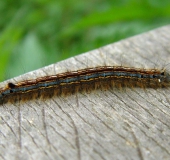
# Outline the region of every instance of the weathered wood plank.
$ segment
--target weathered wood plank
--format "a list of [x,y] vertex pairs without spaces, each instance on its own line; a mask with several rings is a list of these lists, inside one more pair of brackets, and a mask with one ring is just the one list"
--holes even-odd
[[[130,159],[170,159],[170,153],[170,93],[170,89],[149,89],[129,88],[121,90],[116,88],[112,90],[104,91],[98,90],[90,93],[78,94],[65,97],[54,97],[46,101],[42,100],[31,101],[24,103],[19,103],[10,105],[8,104],[0,106],[0,159]],[[46,75],[51,75],[69,70],[75,70],[90,67],[94,67],[104,65],[123,65],[135,67],[150,68],[160,68],[170,62],[170,26],[167,26],[136,36],[123,40],[66,60],[26,74],[9,81],[16,82],[24,79],[30,79]],[[0,83],[0,87],[4,86],[8,81]]]

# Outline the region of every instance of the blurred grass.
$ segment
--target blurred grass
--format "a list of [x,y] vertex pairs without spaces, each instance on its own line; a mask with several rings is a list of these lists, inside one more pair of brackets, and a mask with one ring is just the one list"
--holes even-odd
[[0,15],[1,13],[0,25],[0,81],[7,79],[41,67],[61,60],[102,46],[136,34],[156,28],[170,23],[170,1],[166,0],[162,1],[158,0],[110,0],[106,1],[102,0],[85,1],[81,0],[71,0],[67,1],[61,0],[34,0],[27,1],[21,0],[15,1],[8,0],[4,1],[0,1]]

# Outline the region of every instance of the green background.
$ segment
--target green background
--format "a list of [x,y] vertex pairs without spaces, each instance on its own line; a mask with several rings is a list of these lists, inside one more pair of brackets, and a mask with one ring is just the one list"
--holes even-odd
[[61,60],[82,53],[131,36],[137,34],[165,25],[169,24],[170,20],[170,0],[93,0],[89,1],[75,0],[20,0],[16,1],[10,0],[2,0],[0,3],[0,81],[16,76]]

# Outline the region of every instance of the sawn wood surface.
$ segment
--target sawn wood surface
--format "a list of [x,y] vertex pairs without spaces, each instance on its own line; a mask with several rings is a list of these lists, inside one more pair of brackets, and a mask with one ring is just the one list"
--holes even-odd
[[[98,160],[102,159],[107,160],[141,160],[170,159],[170,88],[155,89],[147,88],[128,88],[124,89],[115,88],[105,91],[100,90],[96,90],[89,93],[79,93],[65,97],[56,97],[46,100],[37,99],[21,103],[0,105],[0,159],[11,160],[11,159],[32,160],[54,160],[58,159],[89,160],[94,159]],[[15,83],[21,80],[31,79],[46,75],[53,75],[58,73],[91,67],[106,65],[119,65],[142,68],[163,68],[166,64],[170,63],[170,26],[166,26],[111,44],[100,48],[37,70],[20,76],[4,82],[0,83],[0,87],[4,87],[9,81]]]

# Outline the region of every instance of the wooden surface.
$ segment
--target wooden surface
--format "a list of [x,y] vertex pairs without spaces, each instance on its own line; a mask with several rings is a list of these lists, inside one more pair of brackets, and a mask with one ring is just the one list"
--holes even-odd
[[[140,160],[170,159],[170,89],[151,89],[129,88],[121,90],[115,88],[114,90],[102,91],[98,90],[90,93],[72,95],[66,98],[60,97],[55,97],[45,101],[39,100],[0,106],[0,159],[20,159],[24,160],[31,159],[41,159],[45,160],[54,159],[72,159],[76,160],[101,159],[115,159]],[[51,75],[70,70],[75,70],[88,67],[92,67],[104,65],[121,65],[144,68],[161,68],[170,62],[170,26],[166,26],[161,28],[106,46],[46,67],[10,80],[10,82],[16,82],[22,80],[34,78],[45,75]],[[0,87],[5,86],[7,82],[0,83]]]

